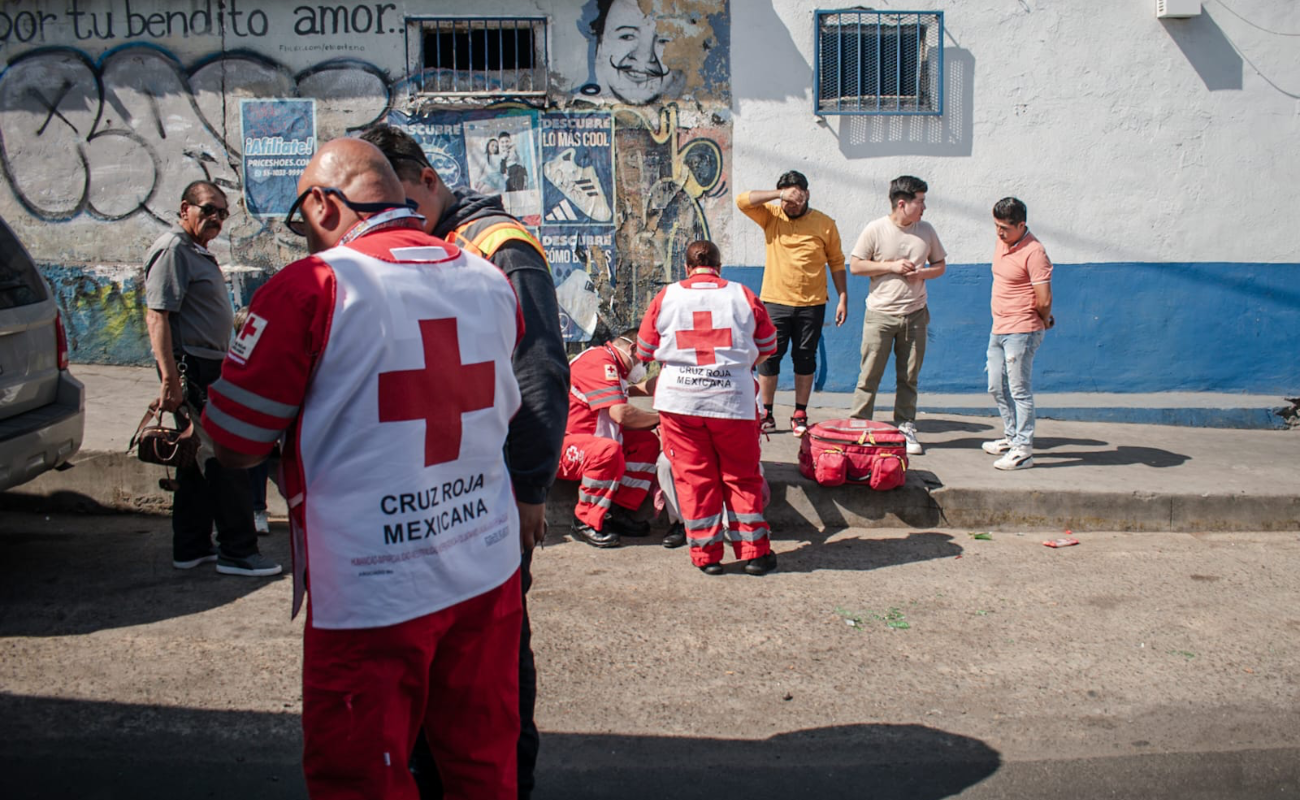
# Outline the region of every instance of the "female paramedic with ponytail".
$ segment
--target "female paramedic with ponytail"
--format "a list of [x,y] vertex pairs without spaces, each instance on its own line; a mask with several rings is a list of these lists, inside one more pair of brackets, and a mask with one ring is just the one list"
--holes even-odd
[[695,241],[686,248],[687,279],[665,287],[650,304],[639,331],[636,355],[643,361],[658,361],[662,366],[655,391],[654,408],[659,412],[662,445],[670,460],[692,562],[709,576],[723,574],[724,503],[729,524],[725,536],[747,573],[760,576],[776,568],[776,557],[771,551],[768,526],[764,519],[756,390],[752,369],[776,351],[776,331],[761,301],[745,286],[720,278],[721,253],[711,241]]

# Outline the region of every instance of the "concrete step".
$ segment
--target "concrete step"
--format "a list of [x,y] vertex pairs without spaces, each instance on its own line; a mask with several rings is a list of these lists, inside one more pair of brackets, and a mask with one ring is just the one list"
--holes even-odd
[[[1010,473],[996,471],[979,442],[999,436],[1001,424],[992,417],[921,413],[917,425],[927,454],[913,458],[905,486],[882,494],[859,487],[824,488],[800,476],[796,467],[799,442],[784,429],[793,408],[778,405],[776,418],[783,431],[764,439],[763,460],[773,495],[766,515],[776,530],[794,531],[846,527],[955,527],[997,529],[1186,531],[1300,530],[1300,430],[1244,430],[1044,419],[1037,425],[1034,468]],[[87,438],[71,469],[47,474],[0,497],[0,508],[97,509],[167,512],[172,498],[157,485],[165,470],[125,455],[126,445],[158,384],[151,369],[77,366],[73,372],[87,384]],[[568,530],[576,495],[576,484],[558,481],[548,504],[548,519],[554,531]],[[813,422],[843,416],[850,396],[818,393],[810,415]],[[284,516],[284,503],[273,490],[268,498],[272,516]]]

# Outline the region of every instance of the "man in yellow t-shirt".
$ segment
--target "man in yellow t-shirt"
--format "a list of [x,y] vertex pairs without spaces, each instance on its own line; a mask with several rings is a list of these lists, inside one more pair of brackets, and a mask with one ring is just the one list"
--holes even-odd
[[739,209],[763,228],[766,245],[765,269],[760,296],[777,331],[777,352],[758,367],[759,394],[765,411],[761,429],[770,433],[776,429],[773,408],[781,361],[789,348],[795,379],[796,409],[791,420],[791,432],[799,438],[807,431],[807,407],[813,386],[817,354],[828,298],[825,268],[829,268],[838,296],[835,318],[836,326],[843,325],[847,315],[845,259],[835,221],[825,214],[810,208],[807,178],[797,171],[788,171],[778,179],[775,190],[745,192],[736,199]]

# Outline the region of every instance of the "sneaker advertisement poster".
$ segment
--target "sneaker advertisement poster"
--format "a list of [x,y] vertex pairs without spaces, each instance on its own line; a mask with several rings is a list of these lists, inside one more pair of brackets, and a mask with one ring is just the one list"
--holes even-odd
[[541,134],[543,173],[546,179],[543,196],[544,224],[611,225],[613,220],[613,115],[606,112],[592,113],[549,113],[541,116]]
[[614,230],[612,226],[565,226],[543,225],[541,241],[551,267],[557,294],[563,336],[567,342],[590,342],[597,324],[600,306],[599,287],[606,287],[607,293],[616,286],[616,268],[614,248]]
[[616,284],[613,214],[613,115],[609,111],[541,114],[541,153],[543,181],[543,219],[541,237],[556,283],[564,338],[570,342],[590,342],[598,319],[599,287],[613,288]]

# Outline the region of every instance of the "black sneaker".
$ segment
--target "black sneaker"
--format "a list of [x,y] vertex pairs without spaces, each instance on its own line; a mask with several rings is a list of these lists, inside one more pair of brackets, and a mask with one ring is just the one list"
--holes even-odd
[[174,568],[180,570],[188,570],[199,566],[202,564],[214,562],[218,560],[217,552],[210,552],[195,558],[182,560],[178,559],[174,559],[173,564]]
[[770,434],[776,432],[776,424],[774,416],[772,412],[767,412],[761,423],[761,432],[765,434]]
[[650,525],[648,521],[636,519],[631,511],[616,505],[606,516],[604,524],[605,528],[621,536],[635,538],[647,536],[650,531]]
[[712,563],[698,567],[704,574],[712,576],[721,575],[725,572],[721,563]]
[[662,542],[664,547],[670,549],[682,546],[686,543],[686,535],[684,525],[681,521],[671,524]]
[[222,574],[258,577],[272,576],[282,573],[282,566],[259,553],[254,553],[249,556],[242,558],[232,558],[222,555],[218,555],[216,571]]
[[621,542],[619,534],[615,532],[606,530],[597,530],[576,517],[572,521],[572,533],[575,538],[592,546],[600,548],[612,548],[620,546]]
[[775,569],[777,565],[777,560],[774,553],[770,552],[767,554],[757,558],[748,560],[745,565],[744,570],[751,575],[763,575]]

